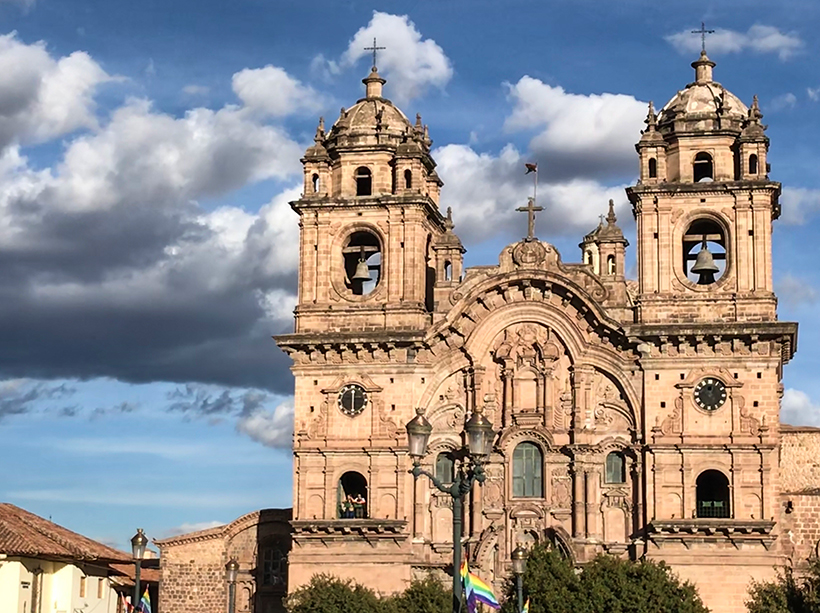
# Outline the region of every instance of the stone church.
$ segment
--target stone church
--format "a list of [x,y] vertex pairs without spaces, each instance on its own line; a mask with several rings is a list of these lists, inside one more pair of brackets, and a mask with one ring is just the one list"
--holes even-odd
[[[313,145],[304,154],[304,195],[292,204],[300,219],[300,268],[294,333],[275,338],[292,360],[295,380],[294,487],[292,516],[277,518],[280,538],[289,530],[287,564],[278,549],[279,582],[293,590],[319,571],[357,580],[383,593],[403,590],[411,579],[434,569],[449,571],[453,548],[452,501],[425,478],[412,478],[405,426],[418,412],[434,426],[423,466],[446,484],[457,470],[465,420],[481,410],[496,432],[483,486],[476,485],[465,501],[463,542],[472,567],[498,588],[510,569],[510,552],[520,543],[547,542],[580,565],[600,553],[667,561],[682,578],[694,581],[708,607],[719,613],[741,612],[750,580],[772,578],[775,567],[812,556],[819,537],[820,431],[780,425],[783,368],[796,350],[797,323],[778,321],[772,275],[772,224],[780,215],[780,184],[769,178],[768,141],[756,98],[749,107],[712,78],[715,65],[703,52],[692,65],[696,76],[657,113],[650,103],[644,132],[636,135],[638,181],[626,191],[636,223],[637,281],[625,278],[627,244],[610,202],[607,217],[580,242],[580,263],[565,263],[555,247],[535,237],[531,202],[529,235],[503,249],[496,265],[463,268],[464,249],[448,206],[442,201],[427,125],[411,121],[382,94],[385,81],[374,67],[365,80],[365,94],[327,130],[320,120]],[[232,548],[228,526],[220,534],[219,564],[238,556],[249,593],[237,610],[273,611],[254,600],[270,567],[259,548]],[[174,539],[163,542],[163,576],[172,586]],[[191,544],[196,534],[176,538]]]

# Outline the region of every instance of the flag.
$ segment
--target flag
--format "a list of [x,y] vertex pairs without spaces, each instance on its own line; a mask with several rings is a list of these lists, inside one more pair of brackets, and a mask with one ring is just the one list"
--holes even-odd
[[522,613],[529,613],[529,599],[528,597],[524,604],[522,611]]
[[149,592],[147,586],[140,602],[139,609],[142,613],[152,613],[151,609],[150,598]]
[[537,174],[537,163],[525,163],[526,170],[525,174],[528,174],[532,172],[536,172]]
[[470,572],[466,560],[463,561],[461,569],[461,574],[467,599],[467,604],[469,613],[475,613],[476,603],[480,602],[494,609],[499,609],[500,605],[494,595],[491,588],[476,575]]

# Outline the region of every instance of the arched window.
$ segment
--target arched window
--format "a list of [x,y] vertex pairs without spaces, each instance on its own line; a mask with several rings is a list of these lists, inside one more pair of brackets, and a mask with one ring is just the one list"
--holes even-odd
[[610,254],[607,258],[607,275],[613,275],[616,273],[616,269],[615,256]]
[[312,185],[313,193],[318,193],[319,189],[319,175],[314,173],[312,176]]
[[339,481],[337,493],[338,505],[338,517],[341,519],[361,519],[367,517],[367,481],[359,472],[350,471],[343,474]]
[[452,263],[449,261],[445,261],[444,266],[444,280],[450,282],[448,281],[452,281]]
[[618,452],[610,452],[606,458],[606,465],[605,482],[609,484],[621,484],[626,482],[626,470],[625,459],[622,453]]
[[758,158],[756,154],[751,154],[749,157],[749,174],[755,175],[758,174]]
[[370,170],[365,167],[360,167],[356,169],[355,176],[357,193],[356,191],[356,196],[368,196],[372,194],[372,175]]
[[693,165],[693,182],[710,181],[714,178],[713,161],[712,156],[708,153],[704,152],[700,152],[695,157]]
[[435,467],[435,476],[442,484],[451,484],[454,480],[454,463],[451,454],[448,452],[442,452],[437,455]]
[[654,158],[650,158],[648,164],[649,178],[657,178],[657,160]]
[[404,171],[405,189],[411,189],[412,185],[412,173],[410,169],[407,169]]
[[584,256],[584,263],[590,265],[594,264],[593,263],[593,258],[592,253],[590,250],[586,250]]
[[535,444],[528,442],[523,442],[516,447],[513,454],[513,497],[524,497],[539,498],[543,497],[543,479],[542,475],[543,457],[540,449]]
[[699,475],[696,484],[697,518],[730,518],[730,511],[729,481],[722,472],[715,470],[707,470]]

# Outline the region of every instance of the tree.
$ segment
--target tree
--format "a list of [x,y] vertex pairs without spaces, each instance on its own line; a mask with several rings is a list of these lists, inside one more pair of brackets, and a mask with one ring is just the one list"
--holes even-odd
[[349,580],[344,580],[325,574],[317,574],[312,577],[309,583],[296,589],[291,595],[287,597],[285,606],[289,613],[384,613],[385,608],[383,604],[373,591]]
[[452,613],[453,606],[452,590],[447,588],[433,574],[428,574],[424,579],[414,580],[404,592],[387,599],[385,603],[389,613]]
[[[523,578],[525,599],[530,598],[530,613],[583,613],[579,579],[571,562],[563,558],[556,550],[537,544],[530,552],[527,559],[527,566]],[[504,592],[506,598],[502,608],[502,613],[515,613],[517,608],[516,581],[512,578],[505,583]]]
[[797,573],[790,567],[785,567],[772,582],[754,582],[749,591],[750,598],[745,602],[750,613],[820,613],[820,559],[813,559],[808,561],[807,567],[801,573]]
[[660,611],[667,613],[708,613],[694,586],[688,582],[683,582],[662,562],[643,560],[636,562],[621,559],[611,556],[601,555],[584,566],[580,581],[580,588],[590,613],[653,613]]

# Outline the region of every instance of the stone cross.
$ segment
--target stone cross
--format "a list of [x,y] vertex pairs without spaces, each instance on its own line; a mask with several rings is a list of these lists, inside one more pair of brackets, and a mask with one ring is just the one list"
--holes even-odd
[[535,212],[543,211],[543,207],[535,206],[535,199],[531,197],[527,199],[529,204],[525,207],[520,207],[515,210],[518,212],[528,212],[528,231],[527,240],[531,240],[534,238],[534,234]]
[[377,50],[386,50],[386,47],[381,46],[377,46],[377,41],[374,36],[373,43],[373,47],[365,47],[364,50],[368,51],[372,51],[373,55],[373,70],[376,70],[377,62]]
[[[705,45],[706,35],[709,34],[715,33],[715,30],[706,30],[704,21],[703,23],[702,21],[700,30],[692,30],[691,33],[697,34],[701,34],[702,44],[702,52],[704,53],[706,52]],[[374,40],[374,46],[375,44],[375,38]]]

